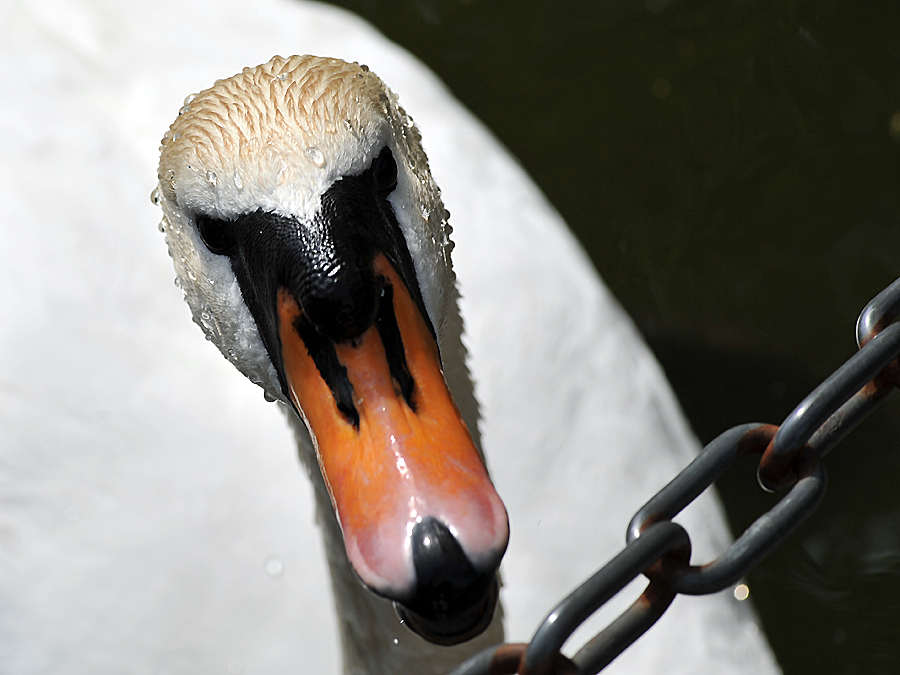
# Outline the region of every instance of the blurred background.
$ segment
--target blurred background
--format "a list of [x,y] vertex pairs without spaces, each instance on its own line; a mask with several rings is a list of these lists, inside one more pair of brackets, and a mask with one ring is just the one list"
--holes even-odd
[[[636,0],[577,1],[501,0],[342,0],[336,4],[358,13],[428,64],[514,153],[575,231],[608,285],[630,313],[661,361],[698,436],[704,444],[734,424],[753,421],[779,423],[802,398],[855,351],[854,320],[867,301],[900,273],[900,4],[870,1]],[[823,504],[794,536],[749,576],[750,595],[785,673],[900,673],[900,396],[894,395],[826,459],[830,485]],[[757,487],[753,459],[729,472],[718,485],[736,535],[774,502]]]

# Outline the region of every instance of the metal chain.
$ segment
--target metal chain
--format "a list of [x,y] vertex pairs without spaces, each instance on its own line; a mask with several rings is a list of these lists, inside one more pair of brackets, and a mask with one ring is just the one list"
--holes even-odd
[[[899,382],[900,324],[890,324],[900,313],[900,278],[873,299],[858,317],[857,330],[858,351],[799,404],[780,427],[756,423],[734,427],[713,440],[695,459],[636,513],[626,531],[627,546],[553,609],[527,644],[503,644],[486,649],[456,668],[450,675],[592,675],[602,670],[656,622],[678,594],[698,595],[718,592],[736,583],[786,538],[820,503],[826,487],[826,471],[820,459],[862,421]],[[757,477],[765,490],[792,488],[772,509],[762,515],[716,560],[701,566],[689,565],[691,542],[686,530],[671,520],[740,458],[751,453],[761,454]],[[570,660],[559,652],[564,643],[582,623],[641,573],[651,581],[636,602],[579,650]]]

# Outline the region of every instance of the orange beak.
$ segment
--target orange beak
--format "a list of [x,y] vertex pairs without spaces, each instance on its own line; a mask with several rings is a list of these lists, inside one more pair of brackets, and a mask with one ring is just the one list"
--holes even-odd
[[411,397],[405,397],[398,382],[392,377],[382,337],[374,324],[358,337],[335,345],[337,359],[346,370],[359,420],[358,426],[339,410],[333,395],[296,328],[303,312],[292,294],[284,287],[278,291],[277,306],[283,363],[291,399],[304,417],[316,447],[318,460],[343,533],[348,558],[362,581],[376,592],[401,602],[415,592],[416,576],[410,541],[413,528],[425,518],[435,518],[445,525],[476,569],[495,569],[506,548],[509,534],[507,515],[444,380],[436,342],[404,283],[384,255],[378,254],[373,265],[376,273],[392,290],[392,304],[407,366],[414,383]]

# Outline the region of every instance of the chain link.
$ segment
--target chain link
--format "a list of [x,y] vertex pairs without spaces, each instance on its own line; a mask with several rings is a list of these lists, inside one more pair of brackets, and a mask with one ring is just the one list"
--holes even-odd
[[[569,595],[545,618],[529,644],[505,644],[488,648],[456,668],[450,675],[592,675],[602,670],[656,622],[668,608],[676,594],[698,595],[718,592],[738,582],[813,512],[825,493],[827,478],[822,458],[879,404],[900,381],[897,358],[900,353],[900,324],[891,323],[900,313],[900,278],[874,298],[860,314],[856,328],[859,351],[807,396],[779,427],[760,423],[735,426],[712,441],[695,459],[636,513],[627,528],[625,548]],[[774,507],[760,517],[716,560],[701,566],[689,565],[691,546],[688,531],[670,520],[714,483],[736,460],[749,454],[761,454],[758,477],[761,486],[768,491],[792,488]],[[651,581],[635,603],[593,638],[570,659],[560,653],[563,644],[582,623],[641,573]]]

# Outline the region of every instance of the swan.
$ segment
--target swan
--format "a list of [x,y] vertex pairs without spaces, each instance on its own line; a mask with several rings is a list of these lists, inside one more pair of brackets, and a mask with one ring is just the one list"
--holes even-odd
[[[313,479],[342,632],[347,672],[424,672],[461,661],[455,650],[427,648],[423,641],[401,648],[397,620],[377,595],[393,601],[403,622],[426,640],[444,647],[466,642],[466,654],[492,621],[498,591],[497,570],[510,536],[506,511],[489,478],[476,445],[474,409],[460,412],[449,389],[472,391],[460,338],[462,330],[450,260],[449,224],[415,127],[392,94],[366,66],[310,56],[274,59],[224,80],[188,99],[162,141],[158,187],[153,193],[164,214],[162,224],[178,280],[195,321],[232,364],[286,410],[298,436],[301,459]],[[503,638],[499,629],[487,633],[492,644]]]
[[[456,397],[465,416],[482,407],[477,429],[492,477],[512,523],[500,595],[507,638],[524,640],[552,604],[620,547],[630,514],[688,460],[697,447],[654,361],[555,213],[496,142],[423,67],[353,16],[326,6],[265,0],[248,17],[238,5],[162,2],[150,6],[99,1],[87,5],[72,1],[12,5],[0,21],[5,68],[0,74],[10,105],[0,167],[0,220],[5,243],[0,296],[3,312],[0,426],[3,430],[0,670],[21,673],[338,671],[337,623],[322,543],[311,525],[314,497],[296,459],[296,446],[278,404],[267,404],[189,325],[154,225],[159,216],[146,197],[159,139],[185,94],[280,51],[308,50],[366,63],[396,90],[421,127],[432,173],[452,214],[455,268],[475,393]],[[748,608],[725,596],[678,600],[657,626],[610,667],[609,672],[778,672]],[[726,535],[719,508],[710,500],[684,516],[700,558],[722,549]],[[396,623],[390,651],[431,649]],[[527,331],[515,317],[530,318]]]

